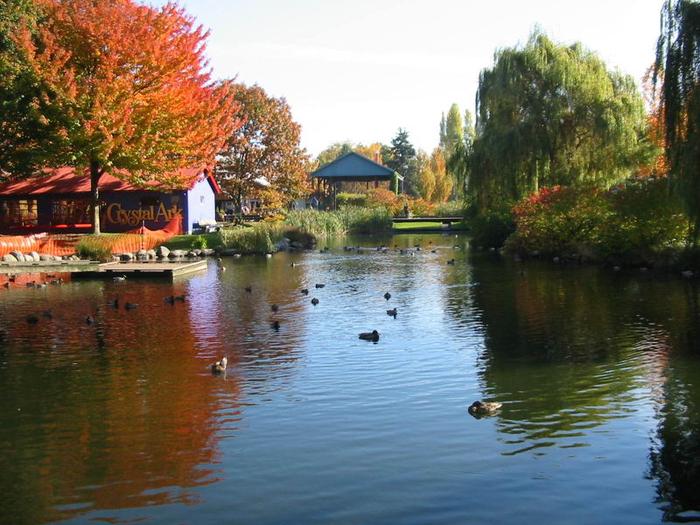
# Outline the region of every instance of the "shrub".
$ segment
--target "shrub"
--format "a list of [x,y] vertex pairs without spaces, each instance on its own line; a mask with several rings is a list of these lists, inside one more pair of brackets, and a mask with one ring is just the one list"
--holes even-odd
[[664,251],[681,246],[688,233],[688,221],[681,211],[680,203],[666,190],[666,181],[652,178],[631,179],[609,190],[563,188],[559,187],[547,188],[524,199],[513,208],[517,231],[508,239],[507,248],[515,252],[526,252],[538,251],[545,254],[568,255],[573,253],[584,254],[597,259],[626,259],[630,261],[651,262]]
[[465,216],[465,207],[464,202],[456,200],[443,203],[439,203],[435,205],[434,212],[436,216]]
[[509,236],[515,231],[515,225],[512,214],[509,210],[494,210],[480,213],[469,219],[469,226],[472,233],[471,243],[477,246],[490,247],[501,247]]
[[105,236],[84,236],[78,243],[75,248],[78,256],[82,259],[97,260],[103,262],[111,261],[112,257],[112,240]]
[[208,245],[206,237],[205,237],[201,235],[197,235],[192,241],[191,245],[191,249],[206,249]]
[[581,251],[585,247],[590,247],[597,243],[601,227],[612,215],[611,207],[598,190],[565,188],[557,186],[550,188],[546,188],[524,199],[513,208],[516,230],[506,246],[509,250],[523,252],[539,251],[545,254],[561,254]]
[[367,195],[360,193],[340,193],[336,195],[336,200],[338,207],[353,206],[358,206],[362,207],[367,205]]

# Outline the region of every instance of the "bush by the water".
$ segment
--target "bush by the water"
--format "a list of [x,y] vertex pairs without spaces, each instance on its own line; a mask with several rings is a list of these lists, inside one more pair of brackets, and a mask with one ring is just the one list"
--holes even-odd
[[511,211],[507,209],[501,210],[494,210],[477,214],[468,218],[469,229],[472,233],[471,242],[474,246],[500,248],[515,230],[515,225]]
[[243,254],[261,254],[275,252],[275,245],[283,236],[283,229],[281,224],[261,222],[249,227],[243,226],[223,229],[219,232],[221,239],[221,243],[224,248],[231,249]]
[[78,243],[75,248],[77,255],[82,259],[87,259],[96,261],[106,262],[112,260],[112,249],[113,239],[107,235],[90,235],[82,238]]
[[607,259],[648,262],[667,250],[682,247],[688,235],[689,220],[681,213],[679,204],[667,190],[667,184],[664,179],[650,178],[631,179],[607,191],[592,189],[580,189],[557,187],[544,189],[520,202],[513,209],[517,231],[507,240],[506,247],[509,251],[520,253],[537,252],[554,255],[582,255],[594,259]]

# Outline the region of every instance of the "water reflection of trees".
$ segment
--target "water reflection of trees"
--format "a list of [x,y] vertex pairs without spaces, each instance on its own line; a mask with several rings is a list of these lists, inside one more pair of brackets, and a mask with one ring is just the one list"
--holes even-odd
[[659,424],[653,440],[650,456],[650,475],[656,480],[659,502],[664,512],[664,519],[670,521],[700,521],[700,433],[700,364],[698,360],[700,315],[697,286],[693,284],[683,286],[686,301],[669,304],[673,317],[672,343],[676,354],[675,359],[669,361],[660,374],[663,380],[656,392]]
[[[188,503],[195,499],[192,488],[215,481],[220,411],[228,414],[230,419],[237,419],[238,386],[235,381],[213,381],[201,362],[192,358],[196,347],[185,305],[170,307],[161,300],[172,289],[171,285],[124,287],[83,283],[55,293],[41,308],[52,307],[53,319],[42,318],[36,327],[24,323],[25,312],[37,307],[37,298],[16,294],[1,306],[9,341],[0,370],[2,424],[0,428],[0,471],[1,515],[17,523],[37,523],[93,512],[177,502]],[[140,303],[138,311],[112,310],[106,303],[118,294],[122,300]],[[84,322],[86,315],[95,315],[96,323],[90,327]]]
[[[484,348],[479,363],[484,395],[505,402],[498,423],[506,445],[513,446],[511,454],[545,446],[585,446],[589,429],[616,418],[623,418],[651,401],[658,406],[658,427],[650,458],[650,474],[656,481],[659,498],[667,519],[691,519],[681,512],[700,509],[700,384],[698,289],[692,284],[673,278],[650,277],[641,273],[619,274],[595,268],[570,269],[532,263],[522,265],[483,254],[472,258],[472,285],[466,295],[463,290],[448,288],[446,304],[451,315],[462,323],[478,321],[484,336]],[[462,268],[449,269],[459,279]]]

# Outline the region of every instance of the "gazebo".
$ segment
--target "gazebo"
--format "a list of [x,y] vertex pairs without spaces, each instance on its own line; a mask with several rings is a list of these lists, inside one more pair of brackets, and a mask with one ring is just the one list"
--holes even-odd
[[338,192],[343,191],[344,184],[351,183],[356,187],[358,183],[365,183],[366,190],[370,190],[370,183],[373,188],[384,187],[398,193],[403,193],[403,176],[391,169],[355,152],[350,152],[329,163],[310,174],[318,193],[330,194],[333,199],[333,207],[335,208],[335,198]]

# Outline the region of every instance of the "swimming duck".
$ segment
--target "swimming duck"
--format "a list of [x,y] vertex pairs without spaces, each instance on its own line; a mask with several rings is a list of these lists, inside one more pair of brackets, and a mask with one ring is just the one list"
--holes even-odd
[[315,283],[315,288],[320,289],[320,288],[324,288],[325,286],[325,284],[323,284],[317,283],[316,285]]
[[391,316],[395,318],[397,317],[397,308],[393,308],[386,311],[387,315]]
[[376,329],[371,332],[365,333],[360,333],[359,335],[359,339],[365,340],[367,341],[378,342],[379,338],[379,334]]
[[313,298],[311,301],[311,303],[315,306],[319,304],[319,300],[317,298]]
[[278,312],[279,308],[277,304],[272,304],[271,307],[271,311],[274,312]]
[[227,358],[223,357],[220,361],[216,362],[211,365],[211,372],[216,375],[224,373],[226,369],[227,363]]
[[134,303],[126,302],[125,305],[125,309],[128,310],[136,309],[139,305]]
[[450,265],[454,265],[455,263],[455,259],[451,259],[447,261],[447,264]]
[[94,324],[94,319],[92,316],[88,315],[87,317],[86,315],[85,321],[87,325],[91,325]]
[[118,282],[123,282],[127,280],[126,275],[125,275],[121,274],[123,275],[113,277],[113,281]]
[[243,289],[248,293],[252,293],[252,286],[248,285],[250,286],[247,286]]
[[391,294],[388,292],[387,291],[384,295],[384,297],[387,301],[391,298]]
[[492,415],[499,409],[502,407],[502,403],[496,402],[488,402],[476,401],[468,407],[469,414],[475,417],[480,417]]
[[279,331],[280,327],[280,323],[279,320],[275,320],[271,323],[271,327],[276,331]]
[[307,295],[309,294],[309,290],[305,288],[306,289],[302,289],[301,292],[303,295]]

